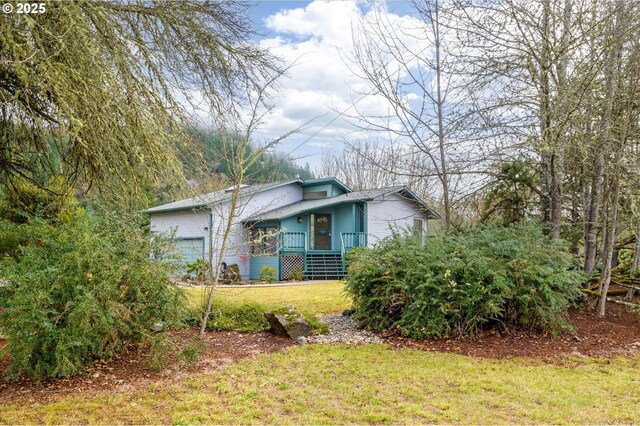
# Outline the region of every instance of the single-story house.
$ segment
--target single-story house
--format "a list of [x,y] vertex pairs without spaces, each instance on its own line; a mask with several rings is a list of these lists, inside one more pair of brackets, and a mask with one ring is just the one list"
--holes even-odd
[[[288,279],[292,271],[302,272],[306,279],[321,279],[342,278],[345,273],[345,253],[353,247],[368,246],[391,234],[393,229],[410,228],[421,234],[428,234],[428,220],[440,217],[405,186],[400,186],[360,191],[354,191],[335,178],[304,180],[296,179],[266,184],[243,185],[230,232],[224,263],[238,265],[242,279],[257,280],[264,265],[274,268],[280,280]],[[179,254],[185,263],[202,258],[217,263],[221,241],[228,218],[232,188],[151,208],[145,211],[150,217],[152,229],[158,232],[175,232]]]

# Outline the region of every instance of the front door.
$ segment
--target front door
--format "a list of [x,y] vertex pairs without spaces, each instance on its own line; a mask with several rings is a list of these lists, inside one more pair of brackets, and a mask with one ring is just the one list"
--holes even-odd
[[331,214],[315,214],[314,223],[314,250],[331,250]]

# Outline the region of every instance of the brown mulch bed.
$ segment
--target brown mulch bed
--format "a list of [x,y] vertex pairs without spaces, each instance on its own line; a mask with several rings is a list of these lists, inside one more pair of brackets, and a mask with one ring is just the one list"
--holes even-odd
[[[0,401],[31,400],[43,402],[61,395],[76,394],[102,390],[125,392],[153,383],[171,383],[180,380],[190,373],[220,370],[244,358],[282,350],[295,344],[292,340],[265,333],[208,332],[205,339],[205,350],[201,353],[197,362],[189,364],[172,359],[162,372],[155,372],[147,363],[147,352],[132,349],[111,360],[96,363],[85,375],[39,383],[32,380],[5,381],[1,378],[8,364],[8,359],[0,359]],[[395,336],[387,336],[384,340],[394,348],[412,348],[429,351],[448,352],[490,358],[503,358],[520,357],[549,360],[561,360],[569,356],[609,357],[619,355],[640,353],[640,315],[626,307],[609,303],[607,317],[599,318],[594,312],[575,309],[570,310],[570,320],[575,328],[574,333],[567,333],[560,338],[523,331],[508,332],[486,331],[471,337],[421,342]],[[197,330],[170,332],[176,342],[188,342],[197,336]],[[0,338],[0,349],[4,343]]]
[[[242,359],[261,354],[276,352],[295,344],[291,339],[279,337],[269,333],[207,332],[204,340],[205,348],[200,354],[196,362],[189,364],[176,360],[173,355],[166,368],[159,372],[154,371],[148,363],[148,350],[139,350],[133,347],[112,360],[98,361],[85,374],[68,379],[48,380],[41,383],[28,379],[13,381],[7,381],[2,378],[9,362],[7,358],[0,359],[0,401],[7,402],[14,400],[31,399],[45,401],[52,397],[67,394],[78,394],[90,391],[108,390],[118,392],[126,392],[156,382],[170,383],[181,379],[190,373],[198,371],[205,372],[219,370]],[[198,329],[170,332],[175,342],[184,342],[193,341],[198,333]],[[0,340],[0,349],[5,343]]]
[[478,332],[475,336],[434,341],[417,341],[395,336],[388,338],[388,343],[397,348],[407,347],[430,351],[449,352],[488,358],[506,358],[517,357],[546,359],[570,356],[608,357],[627,354],[640,353],[640,313],[621,305],[608,302],[606,318],[599,318],[595,311],[574,308],[569,311],[569,319],[575,328],[573,333],[568,332],[556,339],[552,336],[525,331],[500,332],[495,330]]

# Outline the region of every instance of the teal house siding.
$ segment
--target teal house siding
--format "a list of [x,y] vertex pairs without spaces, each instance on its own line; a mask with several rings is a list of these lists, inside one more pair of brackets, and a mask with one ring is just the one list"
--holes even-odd
[[[308,232],[309,228],[308,223],[308,214],[303,214],[291,217],[283,219],[280,226],[281,231],[286,232]],[[302,222],[298,224],[297,218],[301,216]]]
[[332,184],[327,183],[325,184],[321,184],[310,186],[303,188],[303,193],[318,192],[327,191],[327,198],[328,198],[344,194],[346,192],[337,186]]
[[279,262],[279,256],[256,256],[250,258],[250,280],[258,280],[261,271],[264,266],[268,266],[275,269],[279,274],[280,267]]
[[[285,218],[281,220],[280,228],[282,232],[307,232],[307,244],[309,244],[309,249],[313,250],[309,242],[310,229],[309,214],[325,213],[331,214],[332,228],[332,245],[331,250],[341,250],[341,245],[340,234],[344,232],[356,232],[357,218],[354,214],[357,213],[357,206],[353,203],[347,203],[331,208],[324,208],[315,210],[311,212]],[[298,222],[298,217],[301,217],[301,223]]]
[[341,241],[340,239],[341,233],[354,232],[356,231],[356,223],[354,222],[353,209],[354,204],[344,204],[336,207],[335,212],[335,216],[336,218],[334,226],[335,232],[335,237],[333,240],[334,250],[341,250]]
[[329,184],[320,184],[316,185],[310,186],[303,188],[303,195],[304,193],[317,192],[326,191],[327,193],[327,197],[331,197],[333,185]]
[[[353,213],[353,204],[343,204],[330,209],[319,209],[309,213],[327,213],[331,214],[332,226],[332,250],[341,250],[340,232],[355,232],[355,225]],[[282,220],[280,228],[283,232],[307,232],[307,242],[309,245],[309,235],[310,231],[309,220],[309,214],[305,213],[287,218]],[[302,223],[298,223],[298,216],[302,219]],[[313,249],[310,245],[309,249]]]

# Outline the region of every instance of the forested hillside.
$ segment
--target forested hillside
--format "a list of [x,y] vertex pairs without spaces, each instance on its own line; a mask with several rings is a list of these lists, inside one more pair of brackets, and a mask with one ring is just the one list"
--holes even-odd
[[[143,207],[165,203],[181,198],[203,193],[229,186],[231,179],[230,162],[237,154],[234,148],[234,137],[231,138],[231,150],[228,144],[222,143],[220,134],[198,129],[194,129],[189,132],[191,139],[190,143],[180,146],[178,150],[178,158],[183,171],[184,179],[179,184],[174,183],[147,189]],[[277,150],[270,150],[258,154],[258,159],[252,163],[246,172],[245,180],[247,184],[268,182],[291,179],[298,175],[302,179],[307,179],[315,177],[307,164],[305,168],[297,166],[293,160]],[[260,147],[257,143],[251,143],[243,157],[249,157],[254,156]],[[240,140],[238,135],[236,145]]]

